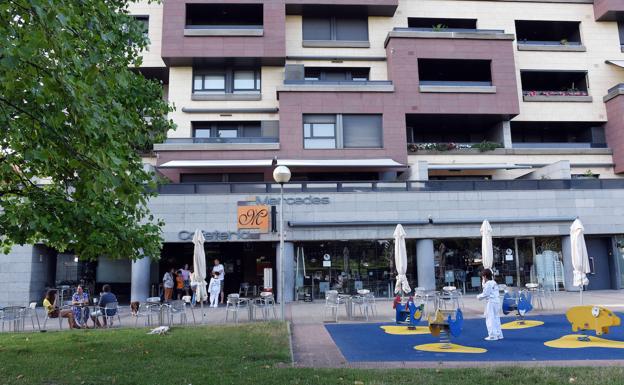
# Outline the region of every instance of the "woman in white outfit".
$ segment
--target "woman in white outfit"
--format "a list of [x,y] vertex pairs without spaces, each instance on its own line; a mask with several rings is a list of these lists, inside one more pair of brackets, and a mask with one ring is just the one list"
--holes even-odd
[[218,300],[221,289],[221,282],[219,279],[219,272],[213,271],[212,276],[210,280],[209,286],[210,300],[210,307],[214,307],[214,308],[218,307]]
[[486,325],[488,332],[488,336],[484,339],[490,341],[503,339],[500,320],[500,301],[498,285],[493,279],[492,273],[490,269],[485,269],[481,274],[483,281],[482,280],[483,292],[476,297],[480,300],[486,299],[485,311]]

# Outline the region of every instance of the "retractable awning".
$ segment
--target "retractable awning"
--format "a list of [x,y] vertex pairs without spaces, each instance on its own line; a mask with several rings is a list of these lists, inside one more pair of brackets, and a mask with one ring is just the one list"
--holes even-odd
[[429,164],[428,167],[429,170],[484,170],[507,169],[529,169],[534,168],[529,165],[507,164],[467,164],[457,164],[453,163],[451,164]]
[[162,168],[206,168],[239,167],[271,167],[272,161],[270,160],[173,160],[158,166]]
[[606,60],[605,63],[614,65],[619,67],[624,68],[624,60]]
[[[354,167],[385,168],[398,168],[406,166],[391,159],[381,158],[383,159],[279,159],[277,164],[292,167],[339,167],[350,168]],[[234,167],[272,167],[272,160],[267,159],[265,160],[176,160],[167,162],[159,166],[162,168],[211,168]]]

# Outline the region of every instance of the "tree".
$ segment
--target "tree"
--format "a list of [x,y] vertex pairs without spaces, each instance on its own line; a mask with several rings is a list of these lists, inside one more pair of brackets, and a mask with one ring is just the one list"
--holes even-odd
[[45,243],[62,251],[71,249],[84,259],[95,259],[101,256],[117,258],[157,257],[160,252],[162,222],[152,217],[147,207],[154,175],[144,170],[138,149],[150,147],[155,142],[162,141],[173,124],[166,116],[172,110],[163,98],[162,85],[141,75],[137,69],[141,62],[140,54],[148,45],[143,25],[128,14],[128,0],[0,0],[0,246],[6,253],[13,244]]

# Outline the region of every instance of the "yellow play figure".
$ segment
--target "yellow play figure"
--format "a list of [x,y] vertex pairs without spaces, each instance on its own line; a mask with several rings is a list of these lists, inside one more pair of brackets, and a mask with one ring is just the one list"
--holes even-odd
[[570,308],[566,313],[566,317],[571,324],[573,332],[577,332],[583,330],[595,330],[596,335],[600,335],[609,333],[609,328],[615,326],[619,326],[621,322],[620,318],[607,308],[596,306],[578,306]]

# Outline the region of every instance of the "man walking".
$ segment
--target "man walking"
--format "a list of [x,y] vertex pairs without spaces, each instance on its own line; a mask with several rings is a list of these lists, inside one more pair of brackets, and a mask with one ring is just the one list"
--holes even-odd
[[214,259],[214,266],[212,270],[213,273],[216,272],[218,273],[218,278],[220,282],[220,303],[223,304],[224,302],[224,271],[224,267],[220,262],[218,258]]

